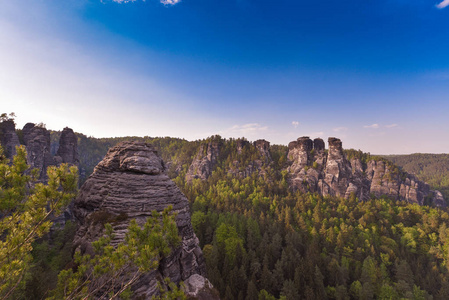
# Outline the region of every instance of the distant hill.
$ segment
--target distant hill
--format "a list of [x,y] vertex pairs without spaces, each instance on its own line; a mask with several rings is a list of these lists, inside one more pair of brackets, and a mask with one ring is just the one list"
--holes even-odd
[[424,154],[416,153],[418,154],[402,155],[388,155],[382,156],[400,167],[405,171],[416,175],[419,179],[428,183],[433,188],[441,191],[445,199],[449,199],[449,154]]

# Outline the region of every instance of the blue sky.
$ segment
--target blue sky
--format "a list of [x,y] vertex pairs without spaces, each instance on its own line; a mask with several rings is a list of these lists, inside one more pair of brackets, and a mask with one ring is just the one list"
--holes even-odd
[[246,137],[250,140],[265,138],[273,143],[286,144],[300,136],[323,137],[336,136],[342,138],[344,147],[375,153],[449,152],[449,6],[449,1],[415,0],[339,1],[181,0],[160,1],[156,0],[117,1],[107,0],[3,0],[0,5],[0,100],[2,112],[16,111],[19,128],[29,121],[47,123],[47,128],[57,130],[68,126],[79,132],[98,137],[137,135],[182,137],[191,140],[219,134],[225,137]]

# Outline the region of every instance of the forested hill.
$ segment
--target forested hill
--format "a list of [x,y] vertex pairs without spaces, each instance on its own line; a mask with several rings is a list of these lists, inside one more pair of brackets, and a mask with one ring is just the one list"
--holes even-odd
[[442,192],[445,199],[449,199],[449,154],[426,154],[416,153],[418,154],[402,155],[388,155],[383,157],[389,160],[402,168],[405,172],[416,174],[419,179],[424,181],[431,185],[432,188],[440,190]]
[[[242,177],[246,177],[255,172],[269,173],[277,179],[282,176],[291,189],[306,192],[317,192],[323,196],[332,195],[348,198],[353,192],[358,199],[365,200],[386,195],[392,198],[420,204],[446,205],[441,194],[431,190],[429,186],[414,176],[409,175],[387,160],[354,150],[343,150],[341,140],[334,138],[329,138],[329,149],[325,149],[325,142],[320,139],[311,140],[306,136],[290,143],[288,147],[279,145],[272,145],[263,139],[250,144],[246,139],[223,139],[219,135],[192,142],[175,138],[130,137],[97,139],[78,134],[78,141],[81,179],[82,183],[92,172],[94,167],[104,156],[109,148],[124,140],[139,140],[153,144],[159,151],[167,166],[167,172],[171,178],[182,177],[189,183],[195,178],[206,179],[218,168],[225,170],[224,174]],[[57,148],[59,132],[51,132],[53,150]]]

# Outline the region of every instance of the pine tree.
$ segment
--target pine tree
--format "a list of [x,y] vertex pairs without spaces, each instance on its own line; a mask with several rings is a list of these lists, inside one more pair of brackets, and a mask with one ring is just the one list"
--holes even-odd
[[256,286],[252,278],[248,283],[247,288],[246,296],[245,300],[258,300],[258,291]]
[[0,213],[3,217],[0,221],[0,234],[2,238],[0,242],[0,298],[5,299],[10,297],[19,286],[24,284],[24,279],[30,267],[32,244],[35,240],[48,233],[52,225],[52,217],[61,214],[65,208],[74,197],[77,187],[78,173],[76,167],[70,167],[64,164],[59,167],[51,167],[47,170],[48,180],[47,184],[38,183],[36,179],[36,172],[29,172],[29,167],[26,162],[27,155],[24,146],[16,147],[16,154],[11,165],[0,148]]

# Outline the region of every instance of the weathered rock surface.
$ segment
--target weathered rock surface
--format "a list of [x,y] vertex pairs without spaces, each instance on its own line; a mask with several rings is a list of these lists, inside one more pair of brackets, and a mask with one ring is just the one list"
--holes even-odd
[[213,287],[209,280],[198,274],[194,274],[188,278],[184,283],[185,287],[184,291],[187,296],[200,300],[212,300],[219,299],[218,293],[210,293],[213,291]]
[[78,153],[77,138],[75,134],[72,129],[67,127],[62,130],[59,142],[59,147],[55,156],[54,159],[57,164],[66,163],[79,167],[79,160]]
[[221,147],[220,142],[212,141],[207,144],[202,144],[200,147],[198,152],[188,170],[186,176],[186,181],[190,182],[194,179],[198,178],[202,180],[206,179],[211,175],[214,168],[217,162],[220,152]]
[[328,139],[329,149],[327,155],[325,154],[324,143],[320,138],[313,141],[306,136],[290,143],[288,155],[291,164],[287,169],[290,175],[290,186],[295,190],[318,192],[324,196],[330,195],[348,198],[353,194],[361,200],[369,200],[371,193],[377,197],[385,195],[397,200],[403,200],[421,205],[430,204],[437,206],[446,206],[444,199],[439,191],[432,191],[428,184],[420,181],[413,175],[400,172],[393,165],[381,160],[370,160],[365,167],[360,159],[354,158],[349,161],[344,154],[341,140],[333,137]]
[[15,124],[13,120],[8,120],[0,123],[0,142],[3,148],[5,154],[8,159],[12,159],[13,157],[16,153],[16,146],[19,146],[20,144],[18,136],[15,130]]
[[[317,184],[320,177],[318,171],[309,167],[313,161],[314,147],[314,142],[308,137],[302,137],[289,143],[288,148],[288,153],[287,157],[292,163],[287,169],[291,175],[290,185],[295,189],[314,192],[317,190]],[[319,142],[317,142],[317,148],[319,148]]]
[[85,251],[89,251],[90,243],[100,237],[103,233],[103,224],[93,222],[96,214],[102,213],[112,216],[121,216],[113,225],[115,237],[113,244],[123,241],[126,229],[131,219],[136,219],[139,224],[143,224],[153,210],[160,212],[170,205],[177,214],[177,225],[183,243],[178,248],[173,250],[170,256],[163,259],[160,263],[159,269],[143,276],[133,287],[135,297],[150,298],[158,292],[157,280],[168,276],[173,282],[188,281],[186,282],[197,281],[190,277],[194,275],[196,279],[205,276],[205,264],[198,240],[194,233],[190,220],[190,214],[188,201],[175,184],[164,172],[165,168],[164,163],[152,146],[141,142],[123,142],[110,149],[105,157],[96,167],[93,173],[82,186],[78,196],[74,203],[74,213],[79,223],[79,227],[74,242],[76,246]]
[[27,162],[33,170],[35,168],[39,170],[38,174],[40,179],[45,180],[47,177],[46,171],[48,166],[55,165],[55,162],[51,154],[50,149],[50,133],[43,127],[39,127],[32,123],[27,123],[23,129],[23,137],[27,152]]
[[[271,155],[269,151],[270,149],[270,143],[265,140],[258,140],[251,144],[245,140],[239,139],[236,142],[237,146],[237,150],[238,156],[233,162],[232,166],[228,172],[233,175],[244,178],[252,175],[252,174],[257,172],[259,175],[264,176],[266,173],[264,167],[269,165],[272,161]],[[242,155],[243,159],[252,153],[253,161],[242,163]],[[246,154],[244,151],[244,147],[246,147]]]
[[270,149],[270,142],[269,142],[265,140],[261,139],[254,142],[254,146],[258,149],[265,163],[268,163],[272,161],[271,155],[269,151]]

